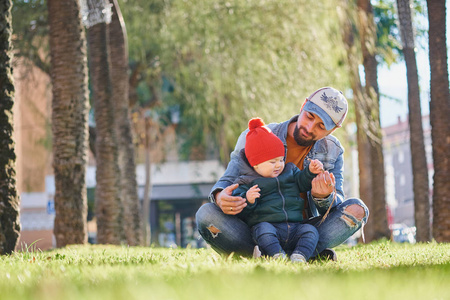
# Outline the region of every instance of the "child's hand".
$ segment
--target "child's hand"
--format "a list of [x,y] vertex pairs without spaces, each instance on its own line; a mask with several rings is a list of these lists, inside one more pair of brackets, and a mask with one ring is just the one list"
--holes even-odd
[[309,166],[309,170],[314,174],[320,174],[318,173],[324,172],[323,164],[318,160],[316,159],[312,160],[311,159]]
[[254,203],[255,203],[256,198],[259,198],[260,196],[260,192],[259,194],[260,188],[257,186],[259,185],[253,185],[246,193],[246,197],[249,203],[253,204]]

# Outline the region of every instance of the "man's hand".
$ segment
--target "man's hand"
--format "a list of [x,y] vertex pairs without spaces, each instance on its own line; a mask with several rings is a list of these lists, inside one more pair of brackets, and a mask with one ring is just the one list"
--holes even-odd
[[241,197],[237,196],[232,196],[232,192],[240,185],[234,184],[227,187],[220,192],[215,196],[216,203],[221,209],[225,214],[231,215],[235,215],[241,212],[243,208],[247,206],[246,200]]
[[257,186],[259,185],[253,185],[246,193],[246,197],[248,202],[252,204],[254,204],[256,199],[260,197],[260,192],[259,194],[260,188]]
[[316,198],[325,198],[329,196],[334,190],[335,182],[335,178],[333,174],[334,173],[330,173],[327,171],[319,173],[312,181],[312,184],[311,195]]

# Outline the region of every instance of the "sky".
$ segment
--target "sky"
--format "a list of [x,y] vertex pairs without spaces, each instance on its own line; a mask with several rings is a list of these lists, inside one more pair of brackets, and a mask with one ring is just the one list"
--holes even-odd
[[[382,96],[380,102],[380,119],[382,127],[390,126],[398,122],[399,116],[402,121],[406,120],[408,111],[407,98],[407,89],[406,68],[404,60],[399,62],[390,66],[391,67],[381,66],[378,70],[378,82],[381,95],[387,95],[391,97],[399,99],[400,101],[392,100]],[[422,114],[426,115],[429,114],[429,101],[430,79],[430,71],[428,54],[428,50],[423,50],[419,49],[416,57],[419,76],[419,83],[421,91],[421,104]],[[450,37],[450,0],[446,0],[447,16],[446,29],[447,39],[447,47],[450,51]]]

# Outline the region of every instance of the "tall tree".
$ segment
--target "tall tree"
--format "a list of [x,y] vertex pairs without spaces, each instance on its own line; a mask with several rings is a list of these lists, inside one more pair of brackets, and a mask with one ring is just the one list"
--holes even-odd
[[[376,30],[372,7],[370,0],[357,0],[360,39],[365,75],[365,91],[367,99],[371,105],[367,107],[371,110],[366,112],[369,124],[367,134],[369,134],[371,167],[371,179],[372,199],[366,202],[371,212],[372,220],[366,227],[366,236],[368,241],[390,236],[387,220],[386,206],[385,187],[384,159],[382,149],[382,139],[379,109],[379,93],[377,77],[376,44]],[[365,155],[361,152],[360,155]]]
[[53,98],[52,105],[52,121],[55,186],[55,215],[54,232],[57,247],[62,247],[69,244],[81,244],[87,242],[87,195],[85,178],[87,159],[88,125],[88,79],[85,32],[81,22],[80,13],[80,6],[78,0],[48,0],[48,11],[50,30],[51,73]]
[[123,208],[120,195],[120,170],[118,164],[118,156],[117,139],[115,130],[114,107],[112,97],[108,25],[111,20],[111,11],[107,0],[84,1],[83,11],[85,24],[88,29],[88,35],[90,66],[95,113],[96,131],[96,175],[95,208],[97,223],[97,242],[103,244],[119,244],[124,240],[123,221]]
[[13,119],[14,87],[11,64],[12,56],[11,38],[12,32],[11,0],[0,0],[0,95],[0,196],[0,254],[9,254],[13,252],[17,244],[20,233],[20,227],[19,210],[20,202],[16,187],[16,178],[15,163],[16,159],[15,150],[15,146],[13,138]]
[[448,72],[448,62],[446,42],[446,5],[445,1],[427,0],[429,27],[429,49],[430,71],[431,72],[430,83],[431,98],[430,103],[430,120],[432,128],[431,134],[432,136],[434,169],[433,184],[433,237],[439,242],[450,242],[450,184],[447,182],[450,175],[450,124],[449,120],[450,112],[450,98]]
[[340,17],[342,25],[342,36],[347,55],[347,63],[350,75],[349,80],[353,93],[353,97],[355,108],[355,113],[357,128],[357,140],[358,154],[359,180],[359,196],[367,203],[373,203],[372,184],[371,159],[369,155],[363,155],[370,152],[371,146],[369,137],[367,133],[369,128],[370,120],[367,116],[367,112],[370,112],[369,101],[361,83],[360,77],[359,66],[361,59],[358,45],[355,41],[357,35],[355,26],[353,1],[343,0],[341,4],[342,11],[340,11]]
[[121,186],[121,194],[124,210],[124,227],[127,243],[133,246],[142,244],[142,228],[141,207],[138,196],[137,191],[135,151],[130,121],[129,103],[128,52],[128,44],[125,24],[117,0],[110,0],[113,10],[112,19],[109,25],[111,65],[111,78],[114,83],[112,91],[112,102],[115,108],[115,118],[116,132],[118,140],[118,149]]
[[431,241],[430,210],[429,186],[427,165],[423,131],[419,85],[417,65],[415,53],[415,41],[412,23],[411,5],[410,0],[397,0],[398,15],[404,56],[407,70],[409,119],[410,139],[411,159],[413,174],[414,214],[416,230],[416,240],[421,242]]

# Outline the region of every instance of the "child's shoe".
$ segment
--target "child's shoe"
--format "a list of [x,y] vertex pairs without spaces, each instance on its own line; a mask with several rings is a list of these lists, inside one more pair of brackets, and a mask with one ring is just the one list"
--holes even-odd
[[254,248],[253,253],[253,258],[258,258],[262,256],[262,254],[260,250],[258,245],[257,244]]
[[284,253],[275,253],[277,254],[273,255],[273,259],[286,260],[287,258],[286,254]]
[[290,256],[290,260],[294,263],[306,263],[306,259],[302,254],[294,253]]

